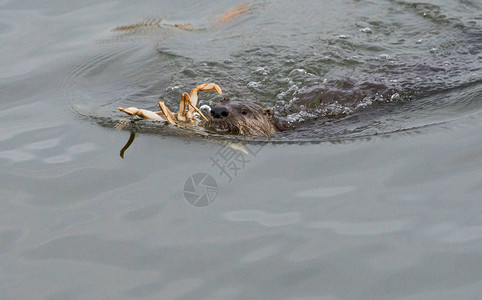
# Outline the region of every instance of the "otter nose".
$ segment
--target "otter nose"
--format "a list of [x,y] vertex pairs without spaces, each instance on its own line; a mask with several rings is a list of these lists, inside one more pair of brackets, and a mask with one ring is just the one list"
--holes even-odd
[[211,116],[214,118],[226,118],[229,114],[229,112],[227,108],[223,106],[218,106],[220,107],[215,107],[212,109],[211,110]]

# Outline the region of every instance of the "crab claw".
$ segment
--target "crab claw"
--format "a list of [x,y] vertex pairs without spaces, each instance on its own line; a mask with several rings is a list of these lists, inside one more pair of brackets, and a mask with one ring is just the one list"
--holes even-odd
[[[204,91],[206,92],[215,90],[217,92],[221,95],[222,95],[222,90],[217,84],[213,83],[206,83],[196,86],[193,90],[192,88],[190,95],[192,99],[193,95],[197,95],[197,92],[200,91]],[[197,103],[196,104],[197,106]]]
[[214,90],[221,95],[222,95],[222,89],[217,85],[213,83],[212,82],[213,88]]
[[191,118],[194,111],[194,107],[197,107],[198,101],[198,92],[200,91],[204,91],[206,92],[211,91],[215,91],[221,95],[222,95],[222,90],[217,84],[213,83],[205,83],[197,86],[193,89],[191,90],[190,97],[191,102],[189,103],[191,104],[188,110],[187,117]]

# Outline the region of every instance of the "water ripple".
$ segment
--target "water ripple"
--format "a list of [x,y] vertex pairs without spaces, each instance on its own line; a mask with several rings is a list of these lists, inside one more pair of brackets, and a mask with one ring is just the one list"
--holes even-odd
[[295,212],[287,213],[278,213],[280,214],[273,213],[273,214],[262,211],[231,211],[223,214],[223,217],[230,221],[237,222],[254,222],[260,225],[268,227],[284,226],[287,225],[297,223],[300,221],[300,214]]
[[344,194],[349,193],[355,190],[355,187],[349,186],[342,186],[340,187],[324,187],[312,189],[308,190],[300,191],[294,194],[295,197],[308,198],[325,198],[332,197]]
[[333,221],[326,221],[321,221],[311,222],[309,226],[313,228],[320,229],[328,229],[339,234],[346,235],[362,236],[367,235],[378,235],[399,232],[404,230],[408,228],[410,223],[409,221],[396,220],[380,222],[372,222],[356,223]]
[[449,243],[466,243],[475,241],[482,240],[482,225],[476,226],[462,226],[455,223],[441,223],[432,226],[426,229],[425,232],[428,236],[440,242]]

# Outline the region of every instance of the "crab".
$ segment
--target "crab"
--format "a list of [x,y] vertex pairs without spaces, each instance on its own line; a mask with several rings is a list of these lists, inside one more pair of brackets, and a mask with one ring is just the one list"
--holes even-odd
[[136,115],[145,119],[148,119],[160,121],[166,121],[173,125],[182,128],[189,124],[198,125],[202,121],[193,114],[197,112],[206,122],[210,122],[197,107],[198,101],[198,92],[202,91],[206,92],[211,91],[215,91],[221,95],[222,95],[222,90],[216,83],[205,83],[197,86],[191,90],[190,94],[183,92],[178,113],[172,113],[162,100],[158,104],[160,111],[155,112],[148,110],[131,107],[126,108],[118,107],[119,110],[130,115]]

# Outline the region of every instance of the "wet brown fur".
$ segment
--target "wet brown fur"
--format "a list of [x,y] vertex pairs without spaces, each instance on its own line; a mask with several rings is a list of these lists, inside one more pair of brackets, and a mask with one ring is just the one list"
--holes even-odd
[[268,137],[278,131],[277,122],[272,109],[266,108],[260,104],[252,102],[245,102],[231,101],[227,98],[226,98],[212,108],[213,109],[221,106],[226,107],[229,113],[227,117],[221,118],[213,118],[212,116],[208,116],[209,122],[204,122],[200,125],[208,130],[224,134],[247,135],[263,136]]

